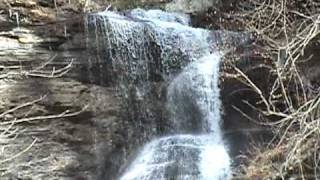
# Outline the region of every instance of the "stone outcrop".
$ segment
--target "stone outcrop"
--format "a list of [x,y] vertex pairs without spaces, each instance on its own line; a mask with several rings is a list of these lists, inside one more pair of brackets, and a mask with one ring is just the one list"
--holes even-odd
[[166,10],[171,11],[175,11],[187,13],[195,13],[204,12],[208,10],[210,8],[214,6],[217,6],[221,4],[220,0],[173,0],[173,1],[165,5]]
[[[35,104],[29,108],[18,111],[10,115],[21,118],[30,113],[30,117],[38,116],[59,114],[66,110],[72,111],[76,111],[88,105],[88,108],[78,116],[66,118],[57,118],[26,122],[15,125],[15,127],[20,129],[15,139],[6,143],[6,147],[0,157],[9,157],[19,153],[30,145],[35,140],[35,144],[24,153],[18,157],[6,163],[1,164],[1,179],[75,179],[97,179],[97,175],[100,164],[97,156],[102,147],[105,152],[115,150],[118,142],[111,142],[116,138],[120,138],[115,131],[120,128],[118,122],[119,118],[119,102],[110,88],[88,85],[82,83],[68,78],[48,80],[32,78],[18,81],[5,88],[1,87],[1,100],[5,109],[9,108],[6,106],[19,106],[23,102],[29,102],[42,96],[47,95],[44,99]],[[103,147],[101,143],[109,145]]]

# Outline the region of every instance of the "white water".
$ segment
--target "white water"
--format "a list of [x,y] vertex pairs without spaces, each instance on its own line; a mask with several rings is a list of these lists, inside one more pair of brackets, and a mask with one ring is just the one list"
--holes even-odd
[[189,95],[194,97],[195,103],[200,110],[203,118],[199,120],[203,127],[201,134],[196,135],[188,134],[180,134],[156,139],[146,145],[135,161],[131,165],[128,170],[121,178],[121,180],[163,180],[167,179],[184,180],[192,180],[196,179],[203,180],[210,180],[229,179],[229,175],[230,159],[226,149],[222,140],[219,123],[220,119],[220,106],[218,82],[219,62],[220,58],[220,54],[209,54],[187,66],[184,70],[170,85],[168,89],[168,96],[169,102],[168,106],[172,112],[172,117],[177,126],[183,127],[183,123],[189,123],[177,118],[180,114],[186,111],[178,107],[181,103],[176,96],[179,95],[185,96],[185,93],[190,93]]
[[210,31],[189,26],[190,20],[187,16],[175,13],[169,13],[158,10],[146,10],[137,9],[129,12],[126,16],[108,11],[95,14],[90,20],[96,25],[96,43],[102,37],[102,48],[107,57],[111,59],[112,65],[116,71],[123,70],[124,74],[118,72],[117,77],[124,95],[129,95],[127,85],[135,84],[140,97],[144,97],[147,91],[150,72],[157,71],[170,76],[172,72],[190,62],[170,84],[167,91],[167,107],[170,112],[170,121],[173,131],[172,135],[153,140],[145,145],[120,179],[125,180],[222,180],[229,179],[230,169],[230,160],[222,138],[220,127],[220,104],[218,83],[220,55],[217,51],[213,54],[215,41],[224,41],[224,35],[220,39],[215,39],[215,35]]
[[[208,44],[212,32],[204,29],[189,27],[190,19],[187,15],[175,13],[169,13],[158,10],[150,10],[146,11],[141,9],[136,9],[129,12],[127,16],[124,16],[114,12],[108,11],[100,12],[92,16],[90,21],[101,26],[104,32],[103,32],[106,50],[114,63],[114,64],[118,64],[122,67],[131,65],[134,61],[136,69],[132,72],[132,68],[127,70],[132,74],[140,74],[143,72],[147,72],[149,67],[147,67],[148,62],[154,62],[157,58],[161,59],[162,72],[169,72],[169,64],[173,64],[179,61],[182,62],[186,62],[197,59],[212,49]],[[155,53],[151,43],[155,43],[159,50],[159,57],[154,57],[153,53]],[[98,34],[96,38],[101,38]],[[116,52],[112,51],[116,48]]]

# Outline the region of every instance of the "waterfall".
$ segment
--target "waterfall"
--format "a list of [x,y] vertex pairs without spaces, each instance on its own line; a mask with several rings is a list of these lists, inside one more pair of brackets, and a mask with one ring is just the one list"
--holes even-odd
[[186,102],[185,99],[187,95],[195,101],[186,103],[195,103],[200,110],[201,114],[196,121],[201,121],[201,131],[196,134],[179,134],[156,139],[146,145],[135,161],[131,165],[128,170],[121,178],[121,180],[141,180],[168,179],[187,180],[191,179],[208,180],[228,179],[229,173],[230,160],[223,142],[219,126],[220,118],[220,105],[218,83],[219,64],[220,56],[219,53],[209,54],[190,64],[173,80],[168,89],[168,106],[172,114],[170,118],[174,119],[176,130],[182,129],[185,123],[189,122],[184,120],[193,113],[190,109],[184,107]]
[[[146,102],[153,97],[151,93],[152,83],[159,83],[159,81],[170,82],[167,88],[166,108],[169,113],[167,120],[171,130],[164,135],[160,132],[154,131],[154,126],[157,122],[149,121],[151,131],[141,130],[146,134],[152,131],[151,135],[162,135],[146,143],[136,157],[130,164],[120,178],[122,180],[215,180],[230,178],[230,159],[222,135],[220,127],[220,104],[218,83],[219,75],[219,65],[222,54],[216,47],[225,43],[236,45],[248,41],[247,37],[231,32],[211,31],[190,26],[190,19],[187,15],[176,13],[169,13],[159,10],[148,10],[137,9],[120,13],[107,11],[93,14],[87,18],[88,26],[92,25],[90,39],[100,59],[108,62],[112,72],[110,76],[117,81],[117,88],[122,97],[129,102],[132,97],[138,99],[141,103],[135,106],[150,114],[152,104]],[[129,122],[139,124],[139,127],[147,126],[148,119],[154,116],[134,116]],[[127,109],[133,104],[128,103]],[[138,118],[145,118],[143,122]]]

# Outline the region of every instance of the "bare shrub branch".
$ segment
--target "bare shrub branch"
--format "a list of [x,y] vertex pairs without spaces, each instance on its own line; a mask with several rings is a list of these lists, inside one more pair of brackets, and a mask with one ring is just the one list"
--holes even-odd
[[[287,179],[297,177],[304,179],[319,178],[320,168],[320,154],[320,99],[319,92],[315,93],[308,93],[308,87],[303,80],[304,78],[299,70],[299,64],[309,61],[313,56],[305,53],[315,41],[319,41],[320,35],[320,2],[314,0],[300,1],[278,0],[242,0],[237,3],[236,12],[228,15],[242,24],[245,30],[253,33],[257,35],[257,39],[256,46],[260,53],[260,57],[267,59],[271,59],[272,67],[270,74],[274,77],[274,81],[271,83],[267,92],[263,92],[256,83],[244,72],[238,68],[231,64],[235,73],[235,78],[242,82],[256,93],[263,104],[247,104],[252,108],[267,117],[275,117],[272,121],[260,123],[272,127],[276,139],[269,148],[265,148],[264,152],[258,151],[253,152],[257,159],[251,161],[248,167],[244,167],[244,176],[249,179],[254,179],[258,177]],[[238,108],[236,108],[245,118],[252,119]],[[271,161],[266,158],[274,158],[278,160]],[[266,171],[270,171],[268,174],[262,174]],[[282,158],[278,158],[279,154]],[[278,149],[277,153],[273,154]]]
[[[24,135],[24,130],[21,124],[26,123],[65,118],[77,116],[78,115],[85,111],[88,106],[86,106],[79,110],[75,111],[66,110],[62,112],[57,114],[39,115],[35,116],[33,113],[33,109],[37,104],[42,102],[47,96],[41,96],[40,98],[18,105],[9,109],[3,110],[0,114],[0,169],[0,176],[9,170],[5,168],[7,164],[11,162],[15,159],[23,155],[27,152],[37,143],[38,139],[36,138],[26,147],[15,153],[5,151],[6,147],[13,143],[19,136]],[[56,59],[57,55],[55,55],[49,59],[45,62],[34,68],[30,70],[22,70],[26,68],[19,65],[1,66],[0,76],[0,80],[8,80],[12,79],[16,80],[18,79],[31,77],[44,78],[56,78],[61,77],[70,71],[72,67],[73,63],[73,58],[67,65],[58,68],[54,67],[50,67],[52,62]]]

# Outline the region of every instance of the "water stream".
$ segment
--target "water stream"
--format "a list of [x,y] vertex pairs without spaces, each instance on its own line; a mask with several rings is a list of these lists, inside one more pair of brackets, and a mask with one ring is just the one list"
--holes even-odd
[[[129,123],[140,123],[139,127],[144,127],[141,132],[156,138],[145,144],[142,149],[120,177],[121,180],[210,180],[229,179],[230,173],[230,159],[222,135],[220,127],[220,104],[218,83],[219,75],[219,66],[222,55],[216,46],[230,36],[236,38],[230,42],[242,41],[244,38],[220,32],[214,32],[204,29],[191,27],[189,16],[182,14],[165,12],[160,10],[148,10],[137,9],[122,13],[106,11],[94,14],[88,17],[90,40],[97,52],[99,61],[109,62],[107,66],[112,72],[108,78],[112,78],[117,84],[118,91],[129,103],[131,96],[143,102],[136,107],[150,114],[152,103],[147,103],[149,98],[154,98],[151,92],[155,83],[167,82],[165,107],[169,113],[167,120],[171,130],[166,133],[151,130],[147,131],[147,123],[151,122],[151,127],[158,126],[158,122],[148,121],[148,115],[134,117]],[[128,104],[128,108],[132,108],[132,104]],[[142,122],[141,118],[147,119]]]
[[156,139],[146,145],[142,151],[120,180],[159,180],[164,179],[187,180],[199,179],[200,180],[209,180],[228,179],[229,173],[230,160],[226,149],[222,140],[219,123],[220,121],[220,105],[218,83],[218,74],[220,55],[216,53],[214,54],[206,55],[197,61],[187,66],[180,75],[173,80],[168,89],[168,105],[172,114],[171,118],[174,119],[176,129],[188,122],[183,120],[192,115],[192,111],[188,111],[184,106],[186,96],[192,97],[200,111],[202,116],[197,119],[198,123],[202,125],[202,131],[198,134],[179,134]]

